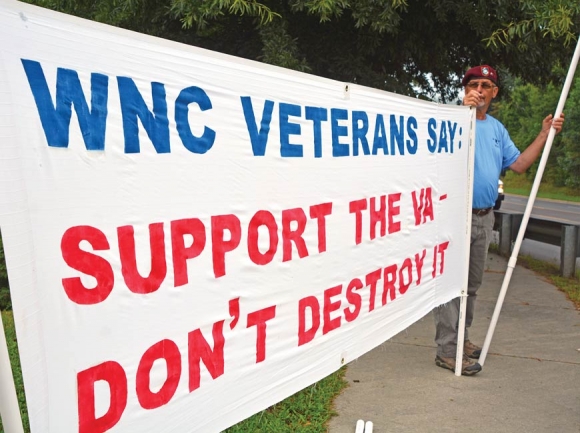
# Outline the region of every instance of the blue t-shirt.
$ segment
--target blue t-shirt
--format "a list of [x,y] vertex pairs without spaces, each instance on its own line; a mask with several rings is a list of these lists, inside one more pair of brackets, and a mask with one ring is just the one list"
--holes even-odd
[[474,183],[472,207],[478,209],[487,208],[493,206],[497,198],[498,192],[498,181],[502,169],[506,169],[518,159],[520,152],[511,139],[508,132],[501,122],[488,114],[485,120],[477,120],[475,134],[476,138],[475,153]]

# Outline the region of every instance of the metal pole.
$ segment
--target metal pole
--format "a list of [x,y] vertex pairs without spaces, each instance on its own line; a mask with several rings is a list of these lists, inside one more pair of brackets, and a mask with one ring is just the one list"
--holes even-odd
[[0,413],[3,425],[6,432],[15,433],[24,433],[14,382],[12,372],[4,329],[3,321],[0,314]]
[[[556,130],[552,127],[549,133],[542,155],[536,175],[518,234],[508,265],[492,318],[479,360],[480,365],[483,366],[487,355],[490,344],[504,300],[511,277],[517,261],[517,258],[539,187],[555,135]],[[569,92],[580,56],[580,36],[579,36],[575,51],[557,107],[554,118],[560,117]]]

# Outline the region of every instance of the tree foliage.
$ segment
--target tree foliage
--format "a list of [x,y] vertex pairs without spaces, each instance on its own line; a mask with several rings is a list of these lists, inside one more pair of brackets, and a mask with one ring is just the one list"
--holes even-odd
[[[576,36],[580,33],[580,2],[574,0],[236,0],[26,0],[34,4],[69,14],[147,34],[342,81],[352,82],[407,95],[451,101],[457,97],[461,75],[469,66],[485,63],[495,66],[502,78],[503,100],[495,104],[493,113],[505,123],[515,143],[522,149],[530,143],[538,132],[544,115],[554,112],[558,100],[560,85],[571,57]],[[559,185],[580,189],[580,116],[580,77],[572,89],[565,109],[567,121],[563,132],[556,138],[546,173],[547,179]],[[10,300],[2,246],[0,240],[0,308],[10,308]],[[534,175],[537,162],[529,174]]]
[[532,36],[536,33],[546,37],[559,38],[563,36],[565,44],[568,45],[574,38],[577,33],[570,32],[574,27],[574,18],[580,9],[580,3],[568,3],[557,0],[550,1],[532,2],[520,1],[522,10],[527,11],[528,17],[524,17],[518,21],[514,19],[510,20],[505,26],[494,31],[490,37],[485,39],[489,43],[497,47],[500,44],[506,46],[516,42],[519,47],[526,48],[536,39]]
[[564,111],[566,115],[566,126],[561,135],[561,142],[560,146],[556,148],[556,162],[555,167],[554,180],[557,184],[576,189],[580,197],[580,91],[580,73],[579,73],[572,88],[568,97]]
[[559,78],[553,74],[553,65],[567,64],[571,55],[571,46],[580,30],[580,3],[576,0],[318,0],[102,0],[30,0],[41,6],[125,28],[250,59],[308,72],[321,76],[415,96],[451,101],[458,95],[460,75],[470,66],[486,62],[496,66],[501,75],[508,72],[529,82],[542,85]]
[[[540,131],[543,118],[547,115],[555,112],[562,88],[553,84],[541,87],[524,82],[518,79],[503,100],[493,105],[492,113],[506,126],[514,143],[523,151],[534,139]],[[580,124],[580,72],[569,93],[564,110],[566,121],[563,131],[554,140],[544,174],[542,179],[556,186],[563,186],[580,190],[580,132],[578,128]],[[525,173],[530,178],[535,177],[540,159]]]

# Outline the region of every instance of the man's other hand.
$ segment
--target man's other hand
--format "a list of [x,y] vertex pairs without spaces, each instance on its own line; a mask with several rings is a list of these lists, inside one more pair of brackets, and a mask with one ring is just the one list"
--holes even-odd
[[562,129],[564,122],[564,114],[563,112],[559,118],[553,118],[553,115],[551,114],[547,116],[544,119],[542,123],[542,132],[549,135],[550,128],[554,126],[557,135]]

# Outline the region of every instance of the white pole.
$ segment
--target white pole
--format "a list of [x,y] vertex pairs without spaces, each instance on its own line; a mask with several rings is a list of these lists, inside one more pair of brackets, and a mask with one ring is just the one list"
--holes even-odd
[[0,414],[5,431],[12,433],[24,433],[13,377],[12,372],[4,329],[3,321],[0,314]]
[[468,290],[464,289],[460,298],[460,306],[458,326],[457,350],[456,355],[455,376],[461,376],[462,372],[463,360],[463,350],[464,346],[466,314],[467,298],[467,291]]
[[[468,184],[470,187],[468,191],[467,200],[468,205],[466,218],[467,222],[466,243],[467,249],[467,253],[464,259],[464,269],[469,270],[469,254],[471,238],[472,205],[473,185],[474,162],[475,146],[476,110],[472,108],[471,126],[468,168]],[[461,292],[460,302],[456,359],[455,372],[455,376],[461,376],[462,372],[464,340],[465,333],[466,311],[468,291],[468,273],[466,273],[463,283],[464,288]]]
[[[508,262],[508,266],[488,331],[479,360],[480,366],[484,364],[502,306],[512,274],[516,264],[520,248],[539,187],[555,135],[556,130],[552,127],[549,133],[542,155],[536,175],[518,234],[511,256]],[[578,41],[560,98],[553,118],[558,118],[561,114],[571,86],[580,56],[580,35]]]

